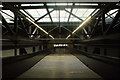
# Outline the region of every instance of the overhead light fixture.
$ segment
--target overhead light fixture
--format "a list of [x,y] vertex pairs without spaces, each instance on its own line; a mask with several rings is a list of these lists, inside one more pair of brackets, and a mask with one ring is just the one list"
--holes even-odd
[[31,36],[32,37],[33,37],[33,33],[34,35],[35,33],[37,29],[37,27],[33,32]]
[[[72,33],[73,34],[80,28],[87,22],[91,19],[91,16],[90,16],[80,24]],[[67,39],[72,35],[69,35],[65,38]]]
[[51,35],[48,35],[53,39],[55,38]]
[[29,21],[41,30],[46,34],[47,34],[49,33],[45,31],[45,30],[35,23],[28,18],[27,17],[25,18]]
[[65,38],[67,39],[72,35],[69,35]]
[[91,17],[90,15],[86,20],[81,23],[72,33],[73,34],[81,27],[88,21],[92,18]]
[[[47,32],[42,28],[31,20],[27,17],[26,18],[26,19],[37,27],[41,30],[46,34],[48,35],[50,33]],[[54,38],[54,37],[50,35],[49,35],[53,40]]]

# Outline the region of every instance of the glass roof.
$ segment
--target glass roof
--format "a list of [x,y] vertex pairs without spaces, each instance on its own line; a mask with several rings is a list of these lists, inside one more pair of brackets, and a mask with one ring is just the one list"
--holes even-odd
[[[114,9],[108,12],[108,14],[112,14],[111,17],[113,17],[114,19],[115,15],[119,12],[116,12],[116,11],[118,11],[118,9]],[[112,14],[113,12],[114,14]],[[114,13],[115,12],[115,13]]]
[[97,5],[99,4],[91,3],[75,3],[75,5]]
[[[118,12],[118,9],[114,9],[108,12],[107,14],[109,14],[107,15],[105,14],[106,19],[105,20],[108,23],[112,22],[113,19]],[[109,17],[108,15],[110,15]],[[111,17],[110,17],[111,16]]]
[[[11,12],[10,10],[2,10],[4,12],[10,15],[10,16],[7,15],[1,12],[0,13],[3,15],[3,17],[5,18],[8,23],[13,23],[13,21],[14,19],[13,18],[14,18],[14,15],[13,12]],[[11,18],[10,16],[12,16]],[[13,17],[13,18],[12,18]]]
[[[92,9],[86,8],[87,9],[79,8],[73,8],[73,11],[72,12],[75,16],[73,16],[73,15],[69,13],[64,10],[55,10],[52,12],[50,14],[52,18],[53,22],[60,22],[58,21],[63,22],[68,22],[68,20],[70,14],[70,16],[69,22],[78,22],[82,21],[75,17],[76,16],[78,17],[84,20],[96,9]],[[36,20],[42,16],[48,13],[46,8],[41,8],[43,9],[25,9],[27,13],[28,12],[31,16],[33,16],[35,20]],[[8,23],[13,23],[12,19],[13,21],[14,19],[7,15],[1,12],[1,13],[4,17]],[[38,21],[39,22],[51,22],[50,16],[48,15],[46,15],[46,16]],[[69,5],[73,5],[73,3],[47,3],[47,5],[56,5],[54,6],[61,5],[67,5],[65,6]],[[44,6],[44,4],[42,3],[38,4],[23,4],[20,6]],[[75,5],[97,5],[99,4],[91,3],[84,3],[86,4],[82,3],[75,3]],[[8,14],[12,16],[13,18],[14,16],[13,12],[9,11],[11,10],[1,10]],[[20,10],[21,12],[30,18],[30,16],[22,10]],[[115,10],[112,10],[108,13],[110,14],[117,10],[116,8]],[[65,8],[66,10],[70,12],[71,10],[71,8]],[[48,8],[49,11],[51,11],[54,9],[52,8]],[[113,17],[117,14],[116,13],[112,15]],[[32,17],[31,19],[33,20]],[[105,16],[107,16],[106,14]]]
[[20,6],[43,6],[42,2],[41,4],[23,4]]

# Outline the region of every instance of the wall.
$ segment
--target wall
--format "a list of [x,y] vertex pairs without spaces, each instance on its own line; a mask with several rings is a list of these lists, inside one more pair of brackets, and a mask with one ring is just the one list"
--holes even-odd
[[[37,52],[48,48],[43,45],[35,46],[34,47],[23,47],[26,50],[27,54],[30,54],[34,52]],[[15,56],[15,49],[0,50],[1,52],[0,54],[2,58],[6,58],[6,57],[12,57],[12,56]],[[16,56],[22,55],[20,54],[20,48],[17,48],[16,50],[17,50],[17,55]],[[35,49],[33,50],[33,48]],[[24,56],[25,54],[23,54]],[[34,50],[35,50],[35,51]]]
[[[99,58],[94,56],[94,57],[83,55],[86,54],[82,52],[74,49],[73,50],[72,48],[71,53],[74,55],[87,66],[95,72],[104,78],[104,80],[119,80],[120,78],[119,76],[120,72],[120,68],[119,70],[120,65],[118,65],[111,63],[112,60],[111,59],[107,59],[102,57],[98,57],[100,58],[98,59]],[[118,60],[114,61],[119,63],[119,60],[117,61]]]
[[44,51],[37,52],[32,54],[24,55],[16,57],[17,56],[5,58],[2,60],[3,62],[2,68],[3,66],[2,72],[3,70],[2,75],[2,80],[12,80],[23,73],[24,72],[31,68],[33,66],[39,61],[47,55],[49,54],[49,51],[48,50],[44,50]]
[[74,48],[77,48],[75,49],[82,51],[87,53],[85,54],[91,54],[96,55],[109,57],[114,58],[120,58],[120,53],[119,55],[120,52],[120,48],[119,50],[120,47],[116,47],[115,45],[115,47],[111,47],[110,45],[110,47],[100,46],[91,46],[87,45],[89,46],[85,45],[79,45],[81,44],[77,45],[79,44],[75,45],[74,44]]

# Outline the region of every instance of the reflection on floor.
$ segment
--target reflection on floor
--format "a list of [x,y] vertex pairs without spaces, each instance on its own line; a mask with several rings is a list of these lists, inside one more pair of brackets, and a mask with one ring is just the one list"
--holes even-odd
[[30,69],[18,77],[19,78],[81,78],[81,79],[85,78],[89,79],[90,78],[94,78],[91,80],[102,80],[102,78],[97,74],[90,69],[86,66],[74,56],[70,54],[69,53],[67,50],[63,49],[57,49],[56,52],[56,54],[51,54],[47,56],[40,61],[34,66]]

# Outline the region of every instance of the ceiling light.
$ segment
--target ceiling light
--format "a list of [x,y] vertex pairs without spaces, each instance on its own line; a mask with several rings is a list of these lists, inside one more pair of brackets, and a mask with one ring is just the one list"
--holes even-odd
[[28,18],[27,17],[25,18],[29,21],[41,30],[46,34],[47,34],[49,33],[45,31],[45,30],[35,23]]
[[[42,28],[38,25],[28,18],[26,16],[26,19],[37,27],[41,30],[46,34],[48,34],[48,32],[47,32]],[[55,38],[51,35],[48,35],[53,39]]]
[[72,35],[69,35],[65,38],[67,39]]
[[55,38],[51,35],[48,35],[53,39]]
[[81,23],[72,33],[73,34],[81,27],[88,21],[92,18],[91,17],[90,15],[86,20]]

